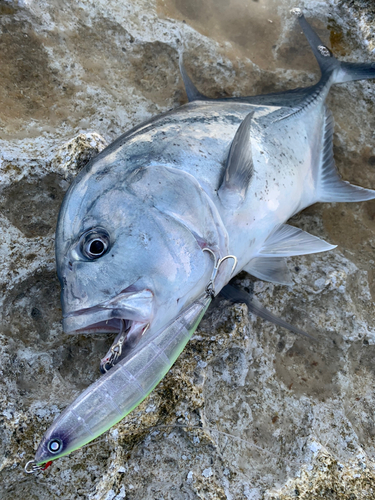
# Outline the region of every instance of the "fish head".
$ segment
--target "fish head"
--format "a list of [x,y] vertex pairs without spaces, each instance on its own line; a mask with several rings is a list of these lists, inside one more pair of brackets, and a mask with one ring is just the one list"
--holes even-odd
[[219,254],[226,245],[227,236],[215,208],[194,178],[176,169],[160,166],[136,169],[129,173],[119,168],[118,162],[108,170],[105,164],[83,171],[76,179],[68,191],[61,208],[56,235],[56,252],[57,272],[62,288],[63,327],[66,333],[109,333],[127,330],[129,338],[140,339],[145,331],[150,335],[161,328],[178,315],[182,308],[191,303],[203,293],[210,279],[213,267],[212,257],[203,249],[208,247]]

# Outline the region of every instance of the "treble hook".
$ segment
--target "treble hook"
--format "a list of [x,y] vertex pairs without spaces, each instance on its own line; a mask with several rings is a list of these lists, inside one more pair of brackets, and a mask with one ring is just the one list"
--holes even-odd
[[[109,351],[105,357],[101,361],[101,367],[102,373],[106,373],[110,369],[116,364],[120,358],[122,354],[124,344],[126,340],[128,331],[124,327],[120,334],[111,347]],[[144,328],[141,335],[143,336],[150,326],[149,322]]]
[[[29,460],[31,461],[28,461],[24,468],[24,469],[27,474],[31,474],[46,470],[52,463],[52,461],[50,461],[46,463],[38,466],[34,460]],[[31,469],[32,470],[28,469],[29,464],[35,464],[33,465],[32,465]]]
[[212,274],[209,282],[206,288],[206,293],[213,298],[216,294],[214,284],[220,267],[223,262],[228,259],[233,259],[234,263],[232,267],[231,276],[237,265],[238,261],[235,255],[228,255],[222,258],[218,259],[215,253],[209,248],[203,248],[203,251],[207,251],[213,256],[214,260],[214,266]]

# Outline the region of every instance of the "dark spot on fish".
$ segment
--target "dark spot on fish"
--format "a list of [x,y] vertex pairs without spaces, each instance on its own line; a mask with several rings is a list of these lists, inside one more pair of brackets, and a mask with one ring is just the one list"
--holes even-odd
[[375,166],[375,156],[370,156],[368,160],[368,164],[371,166]]
[[300,267],[299,266],[295,266],[295,271],[298,272],[300,271]]

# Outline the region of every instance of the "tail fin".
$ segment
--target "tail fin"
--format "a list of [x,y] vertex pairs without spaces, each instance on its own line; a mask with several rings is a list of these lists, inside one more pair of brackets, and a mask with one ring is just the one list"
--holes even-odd
[[375,63],[352,63],[342,62],[338,61],[328,47],[327,48],[314,31],[303,15],[300,9],[293,9],[292,11],[298,18],[299,23],[310,45],[320,67],[323,78],[327,75],[332,75],[333,79],[332,83],[342,83],[351,81],[375,78]]

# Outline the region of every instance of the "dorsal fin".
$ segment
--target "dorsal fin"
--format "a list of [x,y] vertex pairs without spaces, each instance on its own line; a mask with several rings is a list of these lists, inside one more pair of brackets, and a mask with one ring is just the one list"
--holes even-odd
[[179,65],[180,71],[184,84],[186,93],[189,101],[202,100],[210,100],[206,96],[199,92],[190,78],[187,73],[183,63],[183,58],[182,54],[180,54],[179,59]]
[[335,165],[333,154],[333,136],[334,120],[331,112],[326,107],[325,114],[325,122],[323,147],[321,155],[321,161],[317,187],[317,196],[316,201],[323,202],[357,202],[375,199],[375,190],[368,189],[356,186],[342,180]]
[[253,111],[247,115],[238,128],[231,145],[228,157],[223,181],[218,192],[220,199],[224,204],[237,205],[241,203],[245,198],[247,189],[253,174],[253,163],[250,139],[251,127],[251,122],[255,113]]
[[317,253],[330,250],[337,247],[328,243],[323,240],[300,229],[286,224],[279,224],[267,239],[258,254],[264,257],[285,257]]

